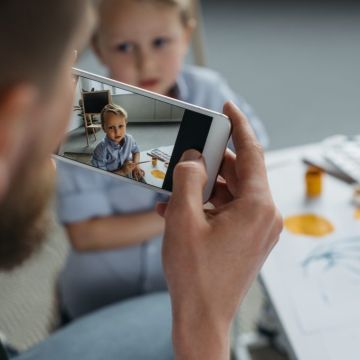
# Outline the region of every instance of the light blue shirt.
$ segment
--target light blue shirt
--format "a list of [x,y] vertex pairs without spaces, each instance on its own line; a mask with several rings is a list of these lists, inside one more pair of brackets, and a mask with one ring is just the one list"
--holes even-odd
[[[162,235],[147,239],[142,245],[129,246],[125,248],[107,251],[79,252],[71,249],[59,279],[59,287],[61,295],[61,303],[69,312],[72,317],[77,317],[105,305],[130,297],[153,291],[159,291],[166,288],[165,279],[163,274],[161,257]],[[61,161],[57,161],[57,212],[60,222],[67,224],[79,222],[89,219],[118,215],[125,215],[141,213],[153,210],[156,203],[159,199],[158,195],[152,190],[132,185],[102,173],[85,169],[81,167]],[[123,229],[119,226],[119,235]]]
[[218,112],[222,113],[225,101],[233,101],[242,111],[247,117],[249,122],[255,133],[259,142],[261,143],[263,147],[267,147],[269,143],[268,135],[263,124],[249,104],[240,96],[234,93],[222,76],[211,69],[189,65],[184,67],[183,71],[179,74],[176,85],[174,89],[174,94],[177,99]]
[[132,159],[131,155],[140,152],[139,148],[134,139],[130,134],[125,134],[124,139],[118,144],[111,140],[106,136],[96,147],[93,154],[91,161],[92,165],[93,165],[100,169],[108,171],[115,171],[122,167],[125,161]]

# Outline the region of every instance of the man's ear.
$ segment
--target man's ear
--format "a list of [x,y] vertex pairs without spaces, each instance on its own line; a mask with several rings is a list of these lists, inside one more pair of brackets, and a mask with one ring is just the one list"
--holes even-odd
[[37,93],[34,87],[26,84],[13,86],[3,91],[0,95],[0,204],[2,198],[5,194],[11,181],[16,168],[18,167],[22,156],[27,149],[24,146],[25,142],[25,137],[31,133],[30,129],[32,125],[30,113],[34,107]]

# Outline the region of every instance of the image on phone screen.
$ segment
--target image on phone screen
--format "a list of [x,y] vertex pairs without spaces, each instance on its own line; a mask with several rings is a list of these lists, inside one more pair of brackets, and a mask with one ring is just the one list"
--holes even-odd
[[185,150],[192,148],[202,152],[213,120],[211,116],[206,115],[147,96],[138,94],[83,76],[77,76],[73,111],[66,139],[59,149],[57,155],[94,168],[130,179],[162,190],[171,191],[173,171]]

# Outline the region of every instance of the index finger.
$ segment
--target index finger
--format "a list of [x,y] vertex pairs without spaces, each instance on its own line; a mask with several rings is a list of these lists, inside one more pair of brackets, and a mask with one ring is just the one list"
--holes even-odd
[[[245,191],[254,190],[255,186],[259,192],[260,191],[268,188],[263,152],[261,146],[258,142],[253,131],[250,126],[244,114],[232,103],[229,102],[224,105],[224,113],[231,119],[232,125],[232,134],[236,155],[235,161],[229,161],[230,159],[225,160],[222,169],[225,173],[230,174],[234,172],[234,170],[229,169],[230,164],[235,167],[235,178],[230,180],[235,181],[235,188],[232,192],[235,197],[243,195]],[[228,182],[230,179],[225,177]]]

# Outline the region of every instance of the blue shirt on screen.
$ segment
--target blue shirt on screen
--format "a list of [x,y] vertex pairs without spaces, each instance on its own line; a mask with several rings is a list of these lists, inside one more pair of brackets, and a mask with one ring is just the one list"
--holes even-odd
[[106,137],[97,145],[95,149],[90,163],[100,169],[108,171],[115,171],[122,167],[125,161],[132,160],[132,154],[140,152],[139,148],[134,139],[130,134],[125,134],[124,139],[118,144]]

